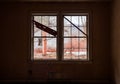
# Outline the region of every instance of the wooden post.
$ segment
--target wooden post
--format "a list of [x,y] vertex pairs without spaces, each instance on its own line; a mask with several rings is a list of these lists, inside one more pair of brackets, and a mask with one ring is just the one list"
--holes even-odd
[[[42,48],[43,46],[42,51],[43,56],[45,56],[47,53],[46,54],[47,50],[47,39],[46,38],[42,38],[42,44],[43,44]],[[42,36],[46,36],[46,32],[42,31]]]

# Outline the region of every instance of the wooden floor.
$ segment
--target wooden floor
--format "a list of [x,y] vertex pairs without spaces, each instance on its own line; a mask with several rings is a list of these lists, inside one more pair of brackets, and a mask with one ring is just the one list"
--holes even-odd
[[26,83],[41,84],[114,84],[112,83],[89,83],[77,82],[11,82],[13,83],[17,83],[15,84],[23,83],[21,84]]
[[37,84],[114,84],[116,83],[108,82],[88,82],[90,81],[86,82],[88,81],[83,82],[77,81],[65,81],[61,80],[63,81],[59,80],[55,81],[55,80],[41,81],[37,80],[39,81],[33,80],[35,81],[28,80],[30,81],[21,80],[23,81],[18,80],[20,81],[12,80],[13,81],[8,80],[10,81],[5,80],[7,81],[3,80],[5,81],[0,81],[0,84],[4,83],[8,83],[21,84],[27,83],[30,84],[28,83],[32,84],[30,83]]

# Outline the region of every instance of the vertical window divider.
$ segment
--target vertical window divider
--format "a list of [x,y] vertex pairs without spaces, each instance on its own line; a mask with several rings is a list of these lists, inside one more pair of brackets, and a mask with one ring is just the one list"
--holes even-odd
[[89,57],[90,53],[90,50],[89,49],[90,45],[89,40],[90,36],[89,35],[89,15],[88,13],[87,17],[86,21],[87,19],[86,24],[87,30],[86,28],[87,32],[86,31],[87,35],[86,34],[87,41],[87,54],[88,58],[87,58],[89,61],[90,57],[89,59],[90,55]]
[[[34,46],[34,25],[31,20],[31,45],[30,43],[31,47],[30,46],[31,50],[31,55],[30,59],[33,60],[34,56],[34,51],[33,53],[34,48],[33,50]],[[32,20],[35,18],[32,16],[31,19]]]
[[61,12],[59,12],[58,17],[59,15],[58,20],[58,49],[59,47],[58,54],[58,60],[61,61],[62,61],[63,57],[63,49],[64,51],[63,46],[64,46],[63,43],[63,39],[64,41],[63,36],[63,16]]
[[60,41],[59,37],[60,33],[59,35],[60,31],[59,33],[60,29],[60,17],[58,12],[57,17],[57,60],[60,61],[60,55],[59,57],[60,53],[60,48],[59,50],[60,45]]

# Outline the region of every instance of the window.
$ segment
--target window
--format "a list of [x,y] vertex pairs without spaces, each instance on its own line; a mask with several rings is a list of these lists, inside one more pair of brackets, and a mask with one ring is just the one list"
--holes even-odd
[[74,16],[72,15],[70,16],[64,16],[64,59],[66,60],[75,59],[80,60],[78,59],[82,60],[86,60],[87,58],[87,41],[88,37],[87,32],[87,16],[83,15],[78,15]]
[[[34,60],[70,60],[89,60],[89,35],[88,18],[88,13],[77,13],[71,14],[73,13],[63,14],[59,14],[41,13],[34,13],[32,14],[32,18],[31,37],[31,50],[32,54],[31,59]],[[61,24],[62,26],[62,27],[60,26]],[[58,54],[61,53],[63,54]],[[58,19],[59,17],[59,21]],[[58,25],[59,23],[59,27]]]
[[55,31],[55,34],[57,34],[57,17],[54,15],[35,15],[31,18],[33,18],[32,22],[36,24],[34,24],[32,30],[33,32],[33,52],[32,50],[33,54],[33,59],[38,59],[36,60],[41,59],[55,59],[57,58],[56,53],[57,50],[56,45],[57,44],[56,37],[48,31],[51,31],[47,29],[51,29],[51,30]]

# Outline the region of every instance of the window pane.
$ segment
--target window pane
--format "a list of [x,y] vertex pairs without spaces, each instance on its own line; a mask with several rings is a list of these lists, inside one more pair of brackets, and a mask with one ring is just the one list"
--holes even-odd
[[79,22],[79,26],[84,27],[82,26],[86,26],[87,19],[86,16],[79,16],[79,20],[78,18]]
[[72,50],[71,52],[72,49],[72,47],[71,40],[73,39],[69,38],[64,38],[64,59],[71,59],[72,54]]
[[71,27],[64,27],[64,36],[70,36],[71,35],[71,31],[70,33],[71,30]]
[[57,26],[56,22],[57,24],[56,20],[56,17],[54,16],[49,16],[49,26]]
[[[72,18],[71,22],[77,26],[78,26],[79,21],[78,20],[78,16],[71,16]],[[73,25],[72,24],[72,26],[73,26]]]
[[85,34],[81,33],[83,32],[78,32],[79,34],[79,36],[86,36],[85,33],[86,35],[86,27],[79,27]]
[[[57,31],[57,24],[56,20],[57,22],[56,16],[34,16],[34,21],[36,21],[45,26],[49,28],[50,29]],[[53,36],[53,35],[45,31],[41,30],[41,29],[36,27],[36,25],[34,25],[34,36]],[[48,30],[48,29],[47,28],[47,30]]]
[[40,19],[42,19],[41,16],[34,16],[34,20],[41,23],[42,20]]
[[49,20],[49,16],[41,16],[41,24],[46,25],[44,26],[48,26]]
[[34,21],[39,23],[40,24],[35,24],[35,22],[33,27],[34,33],[34,35],[33,40],[34,38],[33,42],[34,40],[34,50],[33,54],[34,52],[33,56],[34,54],[33,58],[36,60],[40,59],[38,60],[40,60],[44,59],[43,60],[47,59],[46,60],[52,59],[56,59],[57,58],[56,54],[57,53],[56,49],[57,51],[56,43],[57,45],[56,38],[52,33],[51,35],[51,30],[53,30],[57,32],[57,23],[56,16],[45,16],[41,15],[43,16],[33,16],[33,19]]
[[[34,30],[34,36],[41,36],[39,37],[46,36],[52,36],[53,38],[53,35],[46,32],[42,31],[39,29],[35,27]],[[51,27],[51,29],[56,30],[58,28],[54,27]]]
[[85,60],[86,58],[87,60],[87,39],[85,38],[79,38],[79,59]]
[[79,33],[82,33],[78,31],[79,30],[74,27],[72,27],[71,30],[72,33],[71,36],[79,36]]
[[[86,22],[86,16],[65,16],[64,21],[64,36],[74,36],[72,37],[79,36],[87,36],[85,35],[86,33],[86,29],[87,31],[86,27],[87,29]],[[68,19],[65,19],[66,18]]]
[[87,52],[88,48],[87,50],[87,26],[86,22],[87,22],[86,20],[87,16],[63,16],[65,17],[64,20],[64,55],[63,59],[66,60],[86,60],[88,59]]
[[64,57],[65,61],[67,59],[76,59],[87,60],[87,39],[85,38],[64,38]]
[[[66,26],[70,27],[71,25],[65,18],[64,21],[64,27],[68,27]],[[73,19],[69,16],[64,16],[69,20]]]
[[37,28],[34,26],[34,36],[42,36],[42,34],[41,30]]
[[[54,30],[57,31],[57,28],[55,27],[52,27],[50,28]],[[47,32],[47,36],[52,36],[53,38],[53,35],[52,34],[48,34]]]
[[79,59],[83,60],[87,60],[88,59],[87,54],[87,49],[80,49],[79,52],[79,56],[78,54]]
[[56,38],[34,38],[34,59],[56,59]]

